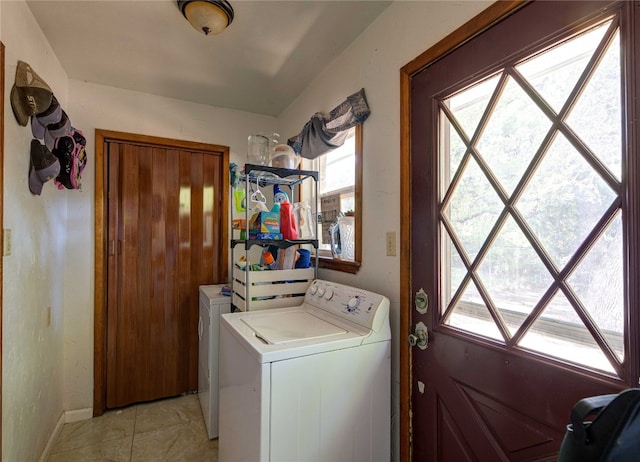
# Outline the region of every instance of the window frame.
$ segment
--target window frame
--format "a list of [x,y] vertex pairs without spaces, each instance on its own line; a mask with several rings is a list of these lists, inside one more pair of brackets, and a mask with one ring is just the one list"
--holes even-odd
[[[318,260],[318,267],[352,274],[356,274],[361,267],[362,245],[362,184],[363,170],[362,165],[363,143],[363,135],[362,124],[355,125],[355,167],[354,190],[354,196],[355,212],[354,216],[355,238],[355,256],[353,261],[342,260],[338,258],[334,258],[330,255],[322,255],[318,249],[316,253]],[[316,199],[320,202],[320,196]]]

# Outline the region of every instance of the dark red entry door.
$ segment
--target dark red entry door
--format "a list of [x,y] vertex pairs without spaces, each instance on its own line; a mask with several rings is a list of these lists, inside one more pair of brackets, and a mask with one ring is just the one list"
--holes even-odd
[[638,211],[637,165],[625,137],[637,137],[626,115],[632,113],[636,80],[632,60],[636,45],[631,38],[634,4],[598,2],[533,2],[411,77],[411,107],[410,292],[417,301],[411,308],[410,325],[419,344],[411,349],[412,460],[441,462],[555,460],[573,403],[586,396],[613,393],[638,383],[637,316],[637,281]]

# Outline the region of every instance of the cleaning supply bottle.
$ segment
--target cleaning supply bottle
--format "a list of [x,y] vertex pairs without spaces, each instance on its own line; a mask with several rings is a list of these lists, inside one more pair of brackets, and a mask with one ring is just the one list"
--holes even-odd
[[272,270],[278,269],[277,267],[277,263],[272,254],[270,251],[265,251],[262,256],[264,260],[265,266]]
[[289,200],[288,195],[280,189],[279,185],[275,184],[273,189],[274,197],[274,202],[280,204],[284,202]]
[[[298,234],[295,221],[292,204],[288,201],[285,201],[280,204],[280,232],[285,240],[293,240],[298,239]],[[296,250],[294,246],[290,247],[278,250],[278,256],[277,261],[279,269],[294,269]]]
[[282,235],[283,239],[293,240],[298,239],[298,236],[292,204],[288,201],[285,201],[280,204],[280,232]]

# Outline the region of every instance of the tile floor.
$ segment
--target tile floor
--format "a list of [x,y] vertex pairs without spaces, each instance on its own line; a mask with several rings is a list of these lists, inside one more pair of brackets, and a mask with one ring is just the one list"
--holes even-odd
[[196,393],[179,397],[131,406],[121,410],[108,411],[102,416],[87,420],[65,424],[48,460],[50,462],[157,462],[161,461],[172,462],[209,462],[218,460],[218,440],[208,440],[200,405]]

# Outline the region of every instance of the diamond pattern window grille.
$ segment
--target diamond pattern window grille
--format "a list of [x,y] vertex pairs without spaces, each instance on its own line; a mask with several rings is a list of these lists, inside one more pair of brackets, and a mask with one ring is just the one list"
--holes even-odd
[[545,51],[513,65],[457,93],[440,100],[440,209],[442,287],[441,324],[468,334],[620,376],[625,355],[624,346],[623,248],[621,60],[617,18],[613,18]]

